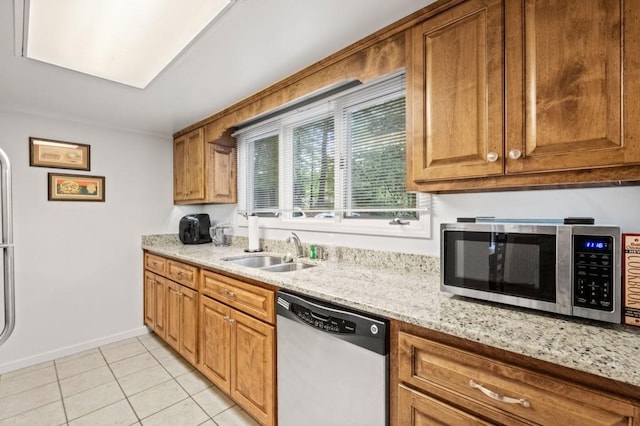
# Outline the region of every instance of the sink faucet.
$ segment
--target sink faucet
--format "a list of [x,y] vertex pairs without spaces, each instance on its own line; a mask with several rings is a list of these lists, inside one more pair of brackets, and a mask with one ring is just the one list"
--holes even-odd
[[292,232],[290,236],[287,237],[286,242],[289,243],[293,242],[296,248],[296,257],[301,258],[299,257],[303,257],[303,252],[301,242],[299,238],[296,233]]

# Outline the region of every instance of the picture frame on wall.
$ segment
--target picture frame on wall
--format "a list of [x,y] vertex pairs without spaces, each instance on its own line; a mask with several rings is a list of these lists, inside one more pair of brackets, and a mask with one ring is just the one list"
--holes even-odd
[[70,174],[48,173],[48,201],[90,201],[105,202],[105,176],[94,176]]
[[90,145],[31,137],[29,138],[30,152],[30,166],[66,169],[70,169],[90,171]]

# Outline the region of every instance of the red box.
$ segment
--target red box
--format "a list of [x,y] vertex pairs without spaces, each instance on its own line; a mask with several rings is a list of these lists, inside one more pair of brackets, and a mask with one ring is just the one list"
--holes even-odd
[[640,326],[640,234],[626,233],[622,235],[622,276],[623,298],[623,323],[627,325]]

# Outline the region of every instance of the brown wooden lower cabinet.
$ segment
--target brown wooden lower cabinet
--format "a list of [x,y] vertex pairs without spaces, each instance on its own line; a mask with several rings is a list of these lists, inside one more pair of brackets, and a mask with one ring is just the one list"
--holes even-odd
[[[182,277],[184,275],[183,281],[192,286],[197,287],[197,268],[145,252],[144,291],[144,323],[179,353],[188,361],[195,365],[197,364],[198,324],[198,291],[178,283],[161,274],[168,275],[175,271],[173,275]],[[189,276],[181,271],[190,271]],[[171,264],[172,268],[166,267]]]
[[[392,382],[397,405],[396,419],[398,425],[465,424],[473,425],[484,424],[518,425],[529,424],[552,425],[609,425],[640,425],[640,411],[638,398],[629,398],[556,377],[551,370],[549,374],[519,365],[514,365],[495,357],[490,357],[405,331],[399,331],[392,340],[397,341],[396,361],[392,373],[397,375]],[[499,350],[488,348],[488,352],[498,355]],[[576,378],[587,374],[575,372]]]
[[164,338],[166,333],[166,300],[165,296],[166,290],[166,281],[163,277],[155,276],[154,281],[155,314],[154,325],[155,323],[154,330],[160,337]]
[[253,284],[150,253],[145,253],[144,288],[144,323],[163,339],[262,425],[276,425],[275,342],[275,320],[274,289]]
[[180,300],[180,348],[179,352],[183,357],[194,365],[197,365],[198,350],[197,352],[198,342],[198,293],[195,291],[183,286],[180,290],[181,297]]
[[195,365],[197,362],[197,346],[198,306],[197,302],[198,292],[166,279],[166,326],[165,341],[177,351],[186,359]]
[[217,386],[232,397],[234,401],[261,423],[267,425],[275,425],[275,327],[251,317],[210,298],[203,296],[200,301],[200,355],[199,370]]
[[156,315],[155,302],[155,279],[156,275],[152,272],[145,270],[144,273],[144,324],[148,326],[151,329],[155,331],[155,319]]
[[180,345],[180,285],[169,280],[166,285],[166,324],[167,322],[166,328],[165,341],[179,353]]
[[399,424],[408,426],[437,425],[491,425],[492,423],[486,422],[470,414],[449,405],[441,401],[425,395],[408,388],[400,384],[398,392],[398,414]]

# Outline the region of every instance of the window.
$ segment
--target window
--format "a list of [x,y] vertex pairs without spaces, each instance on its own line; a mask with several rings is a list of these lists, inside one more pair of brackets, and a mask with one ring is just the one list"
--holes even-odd
[[[404,74],[398,74],[366,85],[362,85],[267,120],[238,131],[238,168],[239,208],[241,212],[254,213],[273,220],[264,226],[278,228],[320,230],[338,232],[428,236],[429,224],[429,195],[406,192],[406,118]],[[389,226],[393,218],[400,218],[406,226]]]
[[277,134],[272,136],[261,137],[255,140],[249,146],[251,153],[251,160],[249,164],[253,169],[249,174],[252,180],[251,203],[251,209],[259,211],[277,211],[279,197],[278,146],[279,139]]

